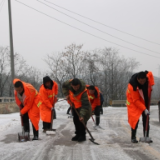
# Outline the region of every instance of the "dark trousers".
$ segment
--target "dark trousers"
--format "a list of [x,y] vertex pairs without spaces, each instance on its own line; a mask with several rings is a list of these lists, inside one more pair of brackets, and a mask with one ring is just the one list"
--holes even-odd
[[101,106],[99,107],[101,107],[100,112],[100,114],[103,114],[103,102],[101,102]]
[[[67,114],[72,115],[74,114],[72,114],[72,110],[71,106],[70,106],[67,111]],[[70,112],[71,112],[71,113],[70,114]]]
[[56,111],[54,107],[53,111],[53,115],[54,113],[53,118],[54,119],[56,119],[57,115],[56,117]]
[[[145,112],[143,112],[142,115],[143,129],[143,134],[145,137],[145,131],[146,125],[147,115],[146,117]],[[135,129],[132,129],[131,127],[131,139],[136,139],[136,134],[138,126],[139,120],[136,125]],[[148,128],[147,133],[147,137],[149,137],[149,120],[148,122]]]
[[97,106],[95,109],[94,114],[95,112],[96,124],[97,125],[101,124],[100,123],[100,118],[101,106]]
[[81,121],[80,122],[79,118],[74,109],[72,109],[72,111],[74,118],[73,116],[73,120],[75,127],[75,134],[79,136],[85,136],[86,132],[85,133],[85,128]]
[[136,139],[136,134],[138,126],[139,120],[136,125],[135,129],[132,129],[131,127],[131,139]]
[[25,132],[30,132],[29,121],[28,113],[29,112],[25,113],[22,117],[24,129]]
[[38,130],[35,129],[32,123],[33,133],[34,137],[38,137],[39,135]]
[[[146,117],[145,112],[142,113],[143,129],[143,133],[145,137],[145,131],[146,125],[147,115]],[[149,137],[149,127],[150,129],[149,123],[149,119],[148,122],[148,126],[147,133],[147,137]]]
[[69,112],[71,111],[71,107],[69,107],[67,111],[67,114],[71,114]]
[[44,130],[49,129],[50,129],[51,123],[45,122],[43,122],[43,129],[46,129]]

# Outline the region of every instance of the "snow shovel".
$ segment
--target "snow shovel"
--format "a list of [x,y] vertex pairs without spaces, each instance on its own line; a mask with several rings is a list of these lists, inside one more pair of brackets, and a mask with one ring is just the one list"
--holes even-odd
[[[99,143],[95,142],[95,140],[92,135],[91,133],[86,126],[84,122],[85,121],[81,121],[81,122],[84,126],[91,138],[89,140],[93,143],[97,145],[99,145]],[[78,112],[74,106],[74,104],[69,100],[71,102],[72,106],[72,107],[76,113],[79,118],[80,118],[80,116]]]
[[30,136],[29,132],[25,132],[24,129],[23,121],[22,116],[23,115],[20,115],[21,119],[22,133],[18,133],[18,138],[19,142],[23,142],[28,141],[30,140]]
[[[53,122],[54,112],[54,111],[52,108],[51,113],[51,122],[50,129],[46,131],[46,134],[49,135],[54,135],[56,130],[57,129],[52,129]],[[55,99],[54,98],[53,108],[54,108],[55,103]]]
[[[145,136],[144,137],[140,137],[139,142],[151,143],[152,141],[150,137],[147,137],[148,126],[149,120],[149,115],[147,115],[146,123],[145,130]],[[151,95],[151,90],[152,92],[151,87],[150,85],[149,92],[149,96],[148,107],[148,111],[150,111],[150,107]]]
[[[85,121],[81,121],[85,128],[89,134],[91,138],[89,140],[93,143],[97,145],[100,145],[96,142],[95,141],[95,140],[92,135],[91,133],[86,126],[84,122]],[[73,108],[80,119],[80,116],[78,112],[77,111],[73,105]]]

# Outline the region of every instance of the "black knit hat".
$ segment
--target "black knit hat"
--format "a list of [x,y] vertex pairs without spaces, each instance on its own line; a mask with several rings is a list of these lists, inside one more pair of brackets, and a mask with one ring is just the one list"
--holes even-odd
[[79,79],[75,78],[74,78],[71,83],[73,86],[80,85],[81,83]]
[[95,90],[95,86],[91,85],[88,87],[86,88],[90,90]]

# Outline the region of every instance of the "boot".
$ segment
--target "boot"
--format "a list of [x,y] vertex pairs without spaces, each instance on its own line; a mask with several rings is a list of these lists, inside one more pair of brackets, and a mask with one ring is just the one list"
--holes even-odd
[[138,140],[137,142],[136,138],[130,140],[132,141],[130,142],[134,143],[138,143]]
[[79,135],[75,135],[74,138],[73,136],[71,140],[74,141],[78,141],[79,137]]
[[86,136],[84,134],[82,137],[81,135],[78,139],[78,142],[86,141]]
[[137,127],[136,129],[132,129],[131,127],[131,142],[134,143],[138,143],[138,142],[136,138],[136,133]]
[[34,126],[32,124],[33,128],[33,134],[34,136],[32,140],[38,140],[39,134],[39,130],[35,130]]
[[24,131],[26,132],[30,132],[29,123],[25,123],[23,124],[24,126]]
[[33,141],[34,140],[38,140],[38,136],[34,136],[32,140]]

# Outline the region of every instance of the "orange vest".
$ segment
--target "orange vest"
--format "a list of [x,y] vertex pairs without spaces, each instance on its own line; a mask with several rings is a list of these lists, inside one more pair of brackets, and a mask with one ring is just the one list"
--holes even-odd
[[[81,93],[76,96],[74,95],[72,91],[69,91],[69,95],[70,101],[75,105],[73,106],[77,109],[81,107],[82,106],[81,97],[83,94],[83,93],[87,92],[87,89],[83,89],[85,90],[81,92]],[[69,104],[70,104],[70,103],[69,102]]]
[[[94,94],[90,94],[88,90],[87,91],[87,92],[89,96],[89,100],[91,104],[92,108],[92,111],[94,111],[96,107],[101,105],[100,96],[100,92],[98,88],[99,87],[95,87],[96,90],[98,94],[96,98]],[[87,86],[89,86],[88,84]]]

